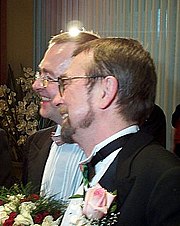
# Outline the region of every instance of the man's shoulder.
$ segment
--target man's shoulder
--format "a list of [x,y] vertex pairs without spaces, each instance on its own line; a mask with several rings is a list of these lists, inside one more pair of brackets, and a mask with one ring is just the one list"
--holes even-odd
[[29,137],[29,139],[35,139],[35,138],[40,136],[47,137],[45,136],[50,137],[51,135],[51,133],[55,131],[57,127],[56,125],[52,126],[47,128],[41,129],[36,132]]
[[26,142],[26,147],[28,150],[31,145],[36,145],[38,147],[42,147],[45,143],[48,144],[48,148],[51,142],[52,144],[51,136],[52,132],[54,132],[55,131],[57,126],[55,126],[57,125],[53,126],[39,130],[30,136],[28,138]]
[[179,164],[180,162],[178,158],[172,153],[166,149],[160,143],[155,140],[153,136],[146,133],[142,131],[139,131],[138,133],[134,135],[134,142],[136,139],[136,144],[133,145],[133,147],[137,147],[136,151],[134,152],[136,156],[140,155],[142,159],[143,158],[146,158],[154,162],[154,165],[157,161],[157,163],[161,161],[164,162],[176,162]]
[[157,142],[156,142],[152,136],[141,131],[139,131],[130,138],[127,144],[122,150],[122,154],[121,151],[119,155],[119,160],[121,163],[125,161],[129,163],[130,167],[131,166],[135,164],[138,168],[142,167],[146,168],[146,166],[148,166],[147,168],[151,171],[151,167],[156,168],[162,167],[163,169],[167,168],[167,169],[176,165],[176,166],[180,167],[180,161],[174,154],[167,150],[161,145]]
[[53,126],[41,129],[37,131],[34,135],[39,134],[44,134],[48,133],[48,134],[56,130],[57,126],[58,125],[53,125]]
[[[151,177],[148,179],[156,180],[164,175],[168,174],[168,172],[172,172],[174,170],[179,173],[180,173],[180,159],[176,157],[173,153],[167,150],[157,142],[154,141],[143,147],[137,154],[134,158],[132,158],[130,163],[132,172],[140,176],[140,178],[146,178],[147,176]],[[173,173],[172,173],[172,177],[174,176]]]
[[146,160],[149,162],[153,162],[154,168],[157,163],[157,166],[161,165],[161,164],[165,166],[166,164],[168,169],[171,165],[174,166],[176,165],[180,167],[180,160],[179,158],[175,156],[175,154],[167,150],[162,146],[158,143],[157,142],[153,142],[144,147],[140,153],[140,158],[148,159]]

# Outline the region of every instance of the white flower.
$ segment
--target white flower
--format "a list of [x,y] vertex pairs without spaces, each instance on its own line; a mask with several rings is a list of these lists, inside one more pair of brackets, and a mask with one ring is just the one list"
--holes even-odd
[[12,202],[18,203],[23,197],[24,199],[24,195],[20,194],[16,194],[18,195],[8,195],[8,200]]
[[4,207],[2,206],[0,206],[0,226],[3,222],[4,223],[5,220],[8,219],[9,216],[8,216],[7,212],[6,212]]
[[32,210],[34,210],[36,208],[35,203],[31,202],[23,202],[19,208],[20,212],[19,216],[18,214],[17,217],[13,220],[15,220],[15,223],[13,224],[14,226],[17,225],[34,225],[34,224],[31,214]]
[[4,208],[7,213],[16,212],[16,204],[12,202],[9,203],[5,204],[4,203]]
[[20,215],[22,214],[17,215],[17,217],[13,220],[15,221],[13,225],[13,226],[24,225],[33,225],[34,223],[32,218],[30,214],[28,213],[25,215]]
[[58,226],[59,224],[59,219],[55,221],[53,221],[53,217],[49,215],[45,217],[43,221],[42,226]]
[[[91,226],[92,225],[90,220],[86,219],[85,216],[80,216],[82,217],[77,216],[73,216],[72,218],[71,216],[71,222],[69,222],[73,225],[80,226]],[[93,224],[94,226],[96,225],[94,224]]]
[[[40,196],[36,194],[29,194],[30,184],[24,187],[21,184],[20,186],[15,184],[9,191],[7,189],[1,188],[0,189],[2,200],[0,198],[0,226],[1,226],[5,223],[10,224],[14,226],[58,226],[60,223],[67,205],[65,202],[58,201],[51,198],[46,198],[46,196]],[[13,191],[17,192],[22,190],[27,195],[22,195],[18,194],[14,195],[10,195]],[[50,215],[47,216],[48,212]]]
[[36,207],[35,203],[34,203],[30,201],[29,202],[25,202],[21,203],[20,208],[19,206],[20,214],[22,214],[23,215],[27,213],[28,212],[29,213],[36,208]]
[[9,194],[8,199],[10,202],[6,204],[4,204],[5,211],[8,213],[15,212],[16,212],[16,209],[20,201],[20,199],[21,199],[25,196],[23,195],[17,194],[19,195],[13,196],[15,195],[10,195]]
[[81,198],[77,198],[79,199],[74,199],[71,201],[71,205],[69,206],[69,210],[72,214],[72,216],[70,216],[70,223],[73,225],[82,225],[84,224],[79,224],[80,219],[82,215],[82,211],[83,199]]

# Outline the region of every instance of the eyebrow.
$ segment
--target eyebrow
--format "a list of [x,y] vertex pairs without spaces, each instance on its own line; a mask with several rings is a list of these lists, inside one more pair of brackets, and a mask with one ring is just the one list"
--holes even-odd
[[51,75],[55,76],[54,72],[45,68],[40,68],[39,66],[39,71],[45,73],[47,73]]

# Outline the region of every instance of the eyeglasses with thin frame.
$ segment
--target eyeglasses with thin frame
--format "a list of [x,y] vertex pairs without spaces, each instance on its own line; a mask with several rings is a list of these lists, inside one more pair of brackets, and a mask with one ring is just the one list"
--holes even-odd
[[94,75],[90,76],[92,75],[87,76],[89,75],[85,76],[87,75],[83,76],[69,77],[58,77],[59,89],[60,96],[62,97],[65,89],[64,85],[65,86],[64,82],[67,81],[79,79],[87,79],[92,78],[90,79],[101,78],[105,78],[105,76],[99,76],[101,75],[97,76]]
[[45,73],[44,75],[41,75],[41,73],[37,71],[35,74],[35,80],[39,80],[40,81],[43,88],[46,88],[47,87],[49,83],[56,82],[60,83],[59,82],[58,79],[54,79],[49,76],[49,73]]

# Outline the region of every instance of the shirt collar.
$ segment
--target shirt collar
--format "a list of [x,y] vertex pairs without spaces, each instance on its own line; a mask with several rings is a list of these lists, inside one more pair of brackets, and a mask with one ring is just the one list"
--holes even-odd
[[85,164],[83,163],[91,162],[89,161],[93,158],[92,157],[96,155],[96,153],[106,145],[112,141],[118,138],[131,133],[135,133],[139,130],[139,126],[137,125],[133,125],[131,126],[126,128],[118,132],[101,142],[94,147],[90,156],[84,160],[79,163],[81,164]]
[[60,135],[61,133],[61,127],[58,123],[56,130],[55,135]]

